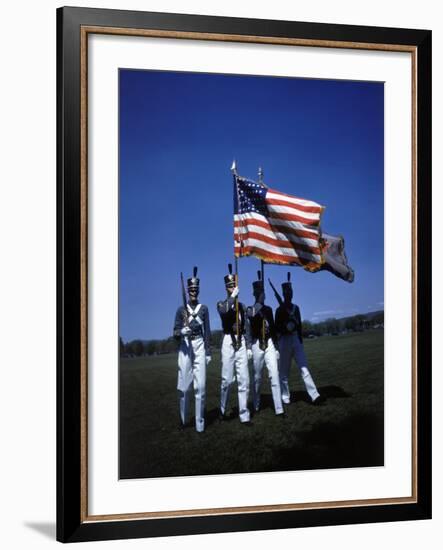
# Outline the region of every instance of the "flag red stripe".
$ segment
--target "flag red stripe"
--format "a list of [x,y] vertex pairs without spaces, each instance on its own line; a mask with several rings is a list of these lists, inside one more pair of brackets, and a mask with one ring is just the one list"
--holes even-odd
[[276,238],[272,238],[263,234],[252,231],[248,231],[248,233],[234,234],[234,238],[238,243],[241,239],[241,237],[246,240],[248,238],[253,238],[278,247],[308,252],[317,255],[321,254],[319,247],[312,247],[308,245],[294,242],[290,241],[281,240]]
[[253,218],[247,218],[243,220],[234,220],[234,227],[242,227],[250,225],[254,225],[262,227],[271,231],[278,231],[284,233],[289,233],[302,238],[316,239],[320,238],[319,237],[318,231],[315,229],[311,231],[300,230],[292,228],[276,223],[272,223],[272,225],[266,221]]
[[[268,192],[271,193],[292,199],[305,203],[318,204],[313,201],[307,200],[297,196],[281,192],[274,189],[268,188]],[[323,208],[321,205],[319,207]]]
[[323,208],[312,206],[307,206],[286,201],[272,198],[266,198],[266,202],[271,205],[284,206],[288,207],[305,212],[310,213],[314,213],[321,214]]
[[290,221],[296,221],[308,225],[313,226],[317,226],[320,220],[312,220],[298,215],[282,213],[278,212],[270,211],[269,216],[270,219],[276,219]]
[[264,261],[271,260],[281,263],[294,265],[295,264],[301,265],[315,269],[319,268],[321,265],[320,263],[298,257],[290,256],[285,255],[281,254],[272,253],[263,248],[255,246],[244,246],[240,248],[239,245],[235,245],[235,253],[237,257],[244,256],[252,254],[256,254],[264,260]]

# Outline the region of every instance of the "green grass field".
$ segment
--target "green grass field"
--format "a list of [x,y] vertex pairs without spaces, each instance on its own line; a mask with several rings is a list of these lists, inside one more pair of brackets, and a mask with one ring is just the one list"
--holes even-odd
[[311,372],[320,392],[327,400],[320,406],[312,406],[302,383],[298,369],[292,364],[290,379],[293,403],[286,407],[287,419],[275,417],[268,379],[264,377],[262,389],[262,410],[254,416],[252,427],[246,427],[239,422],[237,411],[237,390],[234,382],[230,396],[231,416],[226,422],[218,423],[221,366],[219,353],[214,351],[213,359],[207,370],[206,431],[201,434],[195,433],[194,426],[178,431],[177,356],[173,354],[121,360],[120,377],[120,477],[124,479],[132,478],[296,470],[372,466],[383,466],[384,456],[383,354],[384,340],[383,330],[371,330],[361,333],[324,337],[304,342]]

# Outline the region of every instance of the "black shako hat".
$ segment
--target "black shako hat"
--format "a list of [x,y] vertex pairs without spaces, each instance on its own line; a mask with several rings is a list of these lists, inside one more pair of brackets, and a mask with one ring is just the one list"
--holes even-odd
[[264,282],[261,278],[261,271],[258,271],[257,273],[258,279],[252,283],[253,289],[254,292],[259,291],[264,291]]
[[232,264],[228,264],[228,268],[229,274],[228,274],[224,277],[224,281],[226,288],[231,288],[235,286],[235,275],[232,274]]
[[291,289],[292,291],[291,274],[289,271],[287,274],[287,281],[281,284],[283,292],[285,289]]
[[193,269],[193,275],[192,277],[187,279],[187,285],[188,289],[199,289],[199,278],[197,278],[197,273],[198,269],[196,265]]

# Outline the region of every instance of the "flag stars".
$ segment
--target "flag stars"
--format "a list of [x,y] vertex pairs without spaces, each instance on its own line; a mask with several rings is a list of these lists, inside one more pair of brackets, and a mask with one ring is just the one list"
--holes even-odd
[[237,180],[238,202],[239,214],[250,212],[267,215],[267,210],[265,198],[266,196],[266,188],[260,184],[243,179],[238,178]]

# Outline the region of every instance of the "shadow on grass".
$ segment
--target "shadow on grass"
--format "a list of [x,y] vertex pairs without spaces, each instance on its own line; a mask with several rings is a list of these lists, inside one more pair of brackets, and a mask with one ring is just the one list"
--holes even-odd
[[[347,392],[342,388],[338,386],[334,385],[329,385],[327,386],[319,387],[318,390],[322,399],[322,400],[326,401],[332,399],[348,398],[353,397],[351,393]],[[306,391],[295,391],[291,393],[291,402],[295,402],[300,401],[308,403],[311,403],[311,399]]]
[[[347,392],[341,387],[334,385],[329,385],[327,386],[319,387],[318,390],[321,396],[323,402],[331,399],[348,398],[352,397],[352,394]],[[262,411],[268,409],[274,410],[274,406],[272,394],[268,393],[262,393],[260,400],[260,410]],[[295,391],[291,393],[291,402],[304,402],[310,404],[312,403],[311,399],[306,391]],[[218,408],[214,408],[206,412],[205,420],[207,427],[217,422],[219,417],[220,411]],[[224,421],[231,421],[238,418],[239,412],[238,406],[233,406],[228,412]],[[247,404],[252,415],[255,413],[252,401]]]
[[[260,397],[260,411],[267,410],[265,409],[271,408],[269,409],[274,409],[272,394],[267,393],[265,394],[262,393]],[[252,402],[249,404],[251,412],[255,412],[254,409]]]
[[340,422],[324,421],[316,423],[307,431],[296,432],[296,441],[293,446],[277,452],[275,458],[275,469],[287,470],[292,469],[318,469],[375,466],[384,466],[384,424],[382,416],[370,414],[356,413]]
[[[219,422],[220,410],[217,406],[205,412],[205,423],[206,427],[207,427],[216,423]],[[224,422],[228,422],[232,420],[233,420],[233,415],[228,413],[225,417],[225,418]]]
[[[220,412],[220,408],[216,407],[206,411],[204,416],[205,420],[205,427],[210,426],[219,422]],[[227,412],[223,421],[224,422],[230,422],[236,419],[238,419],[239,411],[238,407],[234,407],[229,411]],[[195,425],[195,416],[191,416],[188,425],[193,426]]]

